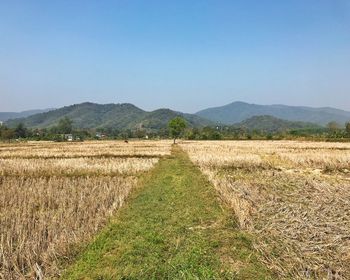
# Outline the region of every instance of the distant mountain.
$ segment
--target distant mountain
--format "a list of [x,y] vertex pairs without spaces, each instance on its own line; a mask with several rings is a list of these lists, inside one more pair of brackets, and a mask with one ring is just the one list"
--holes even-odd
[[233,124],[244,120],[254,116],[268,115],[285,120],[309,122],[324,125],[331,121],[335,121],[342,125],[346,122],[350,120],[350,112],[342,110],[327,107],[323,108],[317,108],[297,106],[277,105],[262,105],[250,104],[242,102],[234,102],[224,106],[205,109],[196,113],[197,115],[215,122],[220,122],[226,124]]
[[6,121],[10,119],[19,118],[23,118],[36,114],[51,111],[49,110],[54,110],[52,109],[46,109],[42,110],[30,110],[19,112],[0,112],[0,121]]
[[316,124],[306,122],[294,121],[283,120],[269,115],[265,115],[263,116],[255,116],[233,125],[235,127],[240,128],[244,128],[249,131],[256,131],[268,133],[273,133],[293,130],[308,129],[318,129],[323,128]]
[[145,111],[131,104],[126,103],[122,104],[99,104],[86,102],[86,103],[77,104],[61,108],[47,112],[33,115],[28,117],[10,120],[6,121],[6,125],[13,127],[19,123],[23,123],[30,128],[47,128],[58,124],[60,119],[66,117],[70,118],[73,122],[74,127],[79,128],[112,128],[121,130],[142,128],[152,130],[166,127],[169,120],[177,116],[181,116],[186,119],[190,127],[198,127],[202,126],[213,125],[212,122],[196,115],[186,114],[168,109],[160,109],[150,112]]

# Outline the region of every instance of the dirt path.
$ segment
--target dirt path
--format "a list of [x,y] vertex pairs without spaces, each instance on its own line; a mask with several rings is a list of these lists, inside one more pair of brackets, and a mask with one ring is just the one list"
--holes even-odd
[[159,163],[142,181],[142,187],[136,190],[125,206],[121,208],[111,222],[96,238],[77,259],[76,263],[71,266],[64,275],[62,279],[270,279],[271,275],[257,259],[251,244],[251,237],[239,230],[230,211],[221,205],[214,189],[203,175],[190,161],[187,156],[178,146],[174,146],[172,156],[162,159]]

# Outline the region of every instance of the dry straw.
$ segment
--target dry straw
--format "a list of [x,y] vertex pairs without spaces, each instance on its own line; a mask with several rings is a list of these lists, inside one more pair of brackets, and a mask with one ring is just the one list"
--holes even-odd
[[185,142],[181,145],[188,153],[193,162],[197,164],[213,183],[223,199],[232,207],[239,223],[243,229],[256,235],[255,246],[260,253],[262,260],[283,279],[348,279],[350,272],[350,178],[348,171],[350,167],[350,143],[325,143],[282,141],[225,141],[218,142]]
[[137,179],[140,173],[148,170],[154,166],[161,156],[170,154],[171,146],[168,141],[138,142],[105,141],[101,142],[96,141],[81,143],[64,143],[34,142],[14,144],[0,144],[0,279],[42,279],[60,275],[60,264],[68,261],[76,249],[82,244],[89,241],[94,234],[105,224],[110,216],[121,206],[132,189],[137,183]]

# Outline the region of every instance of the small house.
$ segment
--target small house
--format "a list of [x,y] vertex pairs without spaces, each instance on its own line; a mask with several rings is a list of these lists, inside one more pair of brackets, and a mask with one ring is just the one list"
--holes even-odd
[[107,135],[99,132],[97,132],[95,136],[97,137],[95,138],[102,139],[103,139],[107,137]]
[[64,139],[67,141],[73,141],[73,135],[71,134],[64,134]]

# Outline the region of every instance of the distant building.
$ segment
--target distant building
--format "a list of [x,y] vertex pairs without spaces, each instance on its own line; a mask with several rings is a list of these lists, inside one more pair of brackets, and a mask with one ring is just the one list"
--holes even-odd
[[73,135],[71,134],[64,134],[64,139],[68,141],[73,141]]
[[107,137],[107,135],[99,132],[97,132],[95,136],[96,136],[96,138],[102,139]]
[[2,126],[3,125],[3,121],[0,121],[0,126]]

